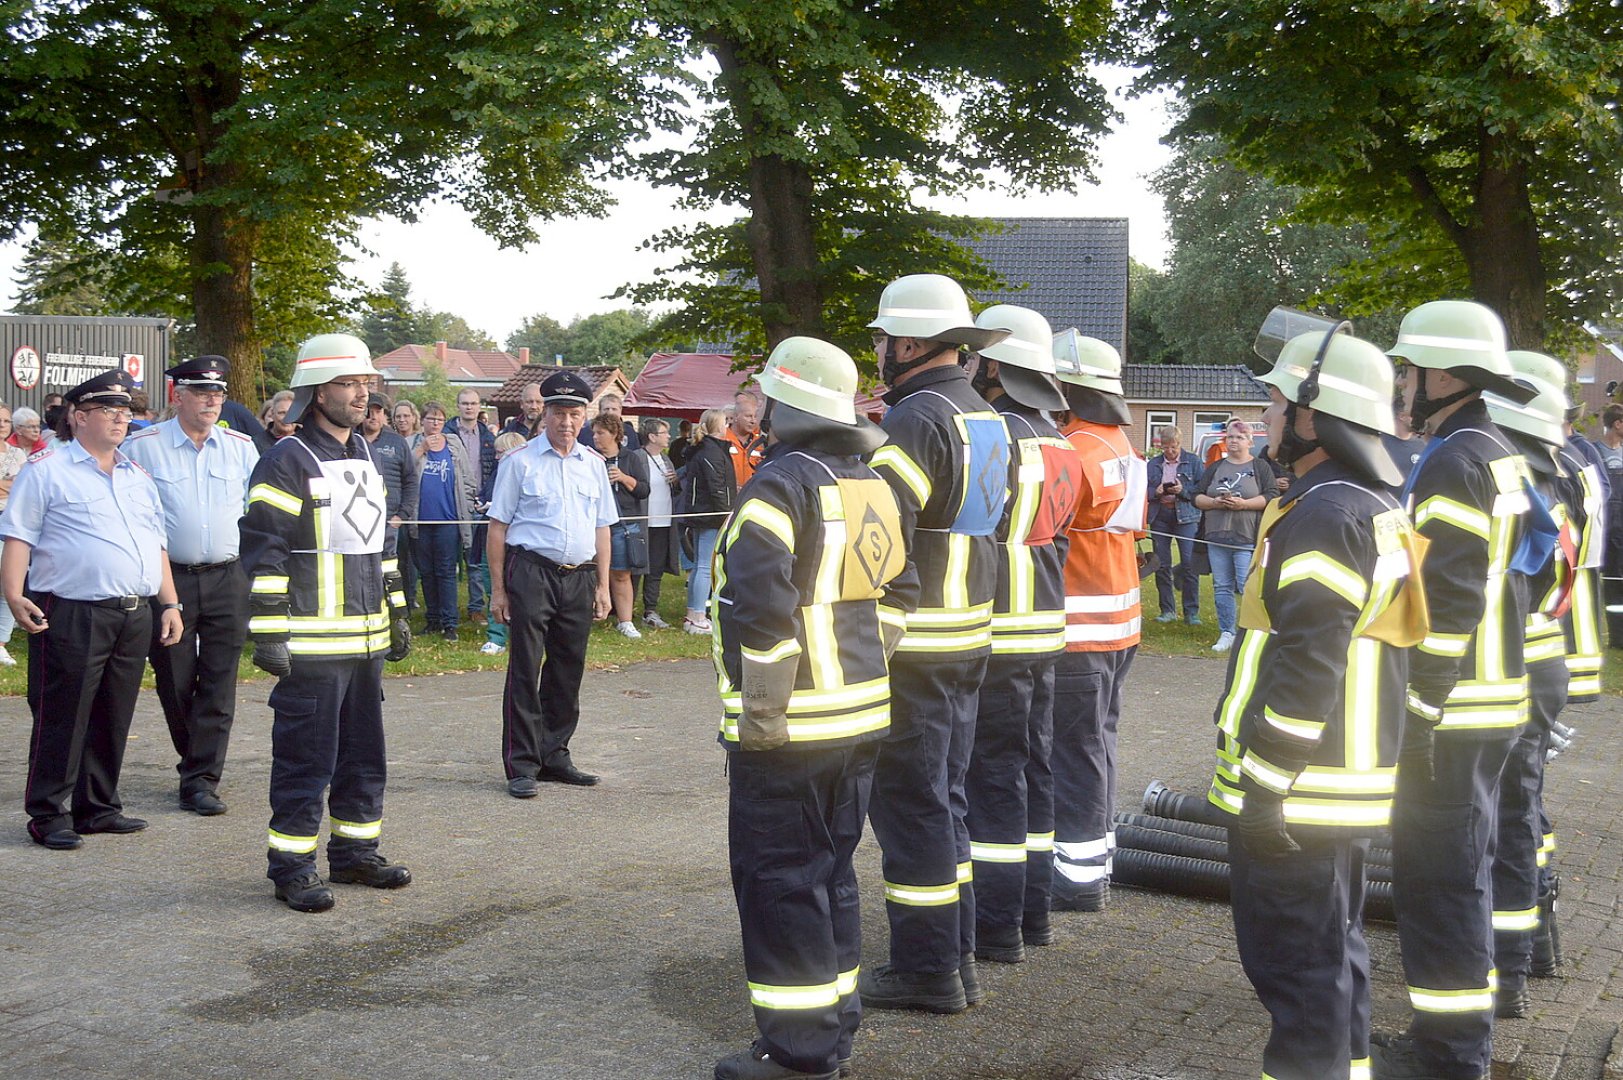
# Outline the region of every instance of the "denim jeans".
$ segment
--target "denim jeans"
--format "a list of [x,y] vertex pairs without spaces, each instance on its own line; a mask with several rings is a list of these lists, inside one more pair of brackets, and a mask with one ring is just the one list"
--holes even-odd
[[[461,545],[459,527],[455,525],[420,525],[414,549],[423,590],[426,626],[430,629],[454,629],[458,626],[457,568]],[[479,571],[475,565],[473,576]]]
[[711,567],[714,550],[720,530],[715,528],[697,530],[695,536],[695,565],[688,579],[688,609],[697,611],[706,612],[711,589]]
[[1199,615],[1199,575],[1191,572],[1195,536],[1199,525],[1199,521],[1177,524],[1175,507],[1151,506],[1148,525],[1153,534],[1152,541],[1159,565],[1155,575],[1161,614],[1175,614],[1173,579],[1172,546],[1175,534],[1182,573],[1181,585],[1183,612],[1186,618]]
[[1214,543],[1208,545],[1208,554],[1212,570],[1214,596],[1219,632],[1235,633],[1237,625],[1237,599],[1242,594],[1249,571],[1253,553],[1251,548],[1231,547]]

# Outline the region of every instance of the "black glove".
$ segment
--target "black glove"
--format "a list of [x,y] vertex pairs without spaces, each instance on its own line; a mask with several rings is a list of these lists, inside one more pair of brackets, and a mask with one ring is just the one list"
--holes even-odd
[[1244,790],[1244,800],[1237,826],[1239,838],[1247,853],[1257,858],[1276,858],[1298,853],[1302,850],[1286,829],[1283,808],[1283,796],[1254,784],[1247,784]]
[[279,678],[290,675],[292,670],[289,650],[286,641],[257,641],[255,645],[252,659],[255,666],[266,672]]
[[397,662],[406,658],[411,651],[412,637],[409,625],[405,618],[397,618],[392,621],[390,628],[390,649],[385,654],[385,660],[389,662]]
[[1403,737],[1398,760],[1399,773],[1414,778],[1421,778],[1429,783],[1435,779],[1434,758],[1435,723],[1425,715],[1411,708],[1406,714]]

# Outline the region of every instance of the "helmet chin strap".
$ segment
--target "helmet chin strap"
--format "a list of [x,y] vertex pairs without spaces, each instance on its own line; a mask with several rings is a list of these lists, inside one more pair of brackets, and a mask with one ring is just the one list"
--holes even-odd
[[982,355],[979,359],[974,376],[971,379],[971,387],[981,397],[986,398],[989,391],[995,387],[1001,388],[1001,381],[988,375],[988,368],[993,361]]
[[1477,393],[1479,388],[1467,385],[1464,389],[1438,399],[1431,399],[1427,394],[1425,384],[1425,369],[1417,369],[1416,387],[1413,401],[1410,407],[1411,429],[1418,432],[1429,431],[1429,419],[1438,412]]
[[1321,448],[1321,442],[1317,439],[1307,440],[1297,433],[1296,424],[1298,404],[1292,401],[1286,408],[1284,420],[1284,432],[1280,444],[1275,450],[1274,457],[1279,464],[1288,467],[1302,458]]
[[911,361],[901,362],[896,357],[895,339],[887,336],[885,351],[880,355],[881,367],[881,378],[887,387],[894,388],[897,377],[910,372],[949,350],[955,350],[957,346],[946,343],[939,343],[932,349]]

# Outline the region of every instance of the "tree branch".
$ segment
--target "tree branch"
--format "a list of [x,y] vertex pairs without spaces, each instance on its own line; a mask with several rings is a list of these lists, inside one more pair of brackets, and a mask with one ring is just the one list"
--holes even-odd
[[1468,229],[1462,225],[1445,204],[1422,166],[1416,163],[1405,166],[1404,175],[1410,187],[1425,209],[1438,223],[1456,244],[1463,250],[1468,237]]

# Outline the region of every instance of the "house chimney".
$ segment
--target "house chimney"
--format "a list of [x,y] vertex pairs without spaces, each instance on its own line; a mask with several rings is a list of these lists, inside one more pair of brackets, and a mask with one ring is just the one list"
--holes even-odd
[[442,366],[446,363],[448,356],[448,343],[445,341],[437,341],[435,344],[435,356]]
[[520,347],[518,359],[522,365],[526,365],[530,363],[530,347]]

